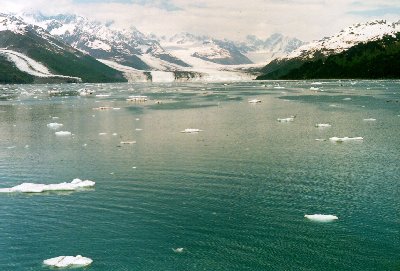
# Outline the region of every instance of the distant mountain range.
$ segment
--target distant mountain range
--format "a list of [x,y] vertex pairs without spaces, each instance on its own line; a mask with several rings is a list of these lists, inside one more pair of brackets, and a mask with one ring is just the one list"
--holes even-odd
[[[109,24],[92,21],[80,16],[72,15],[45,16],[39,13],[17,15],[0,14],[0,83],[65,82],[115,82],[138,81],[169,81],[206,80],[212,81],[231,80],[248,80],[254,78],[254,68],[262,75],[256,79],[271,79],[312,78],[332,76],[344,77],[334,69],[347,71],[346,76],[355,76],[351,69],[373,68],[375,62],[382,66],[396,67],[380,60],[384,59],[395,63],[400,59],[395,57],[400,22],[394,23],[379,21],[353,25],[332,36],[308,44],[297,39],[284,36],[276,33],[264,40],[249,35],[244,42],[217,39],[206,36],[198,36],[188,33],[182,33],[169,37],[144,34],[133,27],[123,30],[115,29]],[[363,57],[349,59],[355,52]],[[375,76],[370,73],[359,73],[358,76]],[[354,59],[363,64],[358,66],[353,63]],[[376,42],[366,46],[361,44]],[[374,52],[371,46],[378,48]]]
[[257,79],[303,79],[328,78],[400,78],[400,69],[394,69],[400,66],[400,45],[399,41],[400,21],[392,23],[382,20],[378,20],[370,22],[355,24],[330,37],[326,37],[320,40],[304,45],[289,53],[285,56],[272,61],[261,70],[262,75],[257,77]]
[[[18,52],[29,58],[31,62],[36,61],[48,70],[53,76],[40,76],[30,69],[20,70],[21,65],[16,65],[11,59],[10,53],[3,51],[0,55],[3,67],[8,67],[8,79],[2,82],[10,82],[10,74],[15,74],[14,81],[48,81],[55,78],[72,81],[76,80],[89,81],[143,81],[154,80],[160,76],[169,80],[234,80],[251,79],[251,75],[245,75],[242,70],[236,70],[238,65],[247,65],[260,62],[267,63],[275,57],[291,51],[304,43],[296,39],[292,39],[276,34],[265,41],[260,40],[255,37],[249,37],[246,42],[239,43],[227,40],[220,40],[204,36],[196,36],[189,33],[181,33],[169,38],[152,35],[146,35],[133,27],[123,30],[115,29],[108,24],[92,21],[78,15],[66,15],[46,16],[40,13],[24,14],[15,15],[2,14],[2,28],[0,28],[0,37],[9,43],[0,44],[1,48]],[[67,52],[72,52],[81,59],[89,59],[97,68],[101,67],[108,70],[109,75],[100,75],[99,79],[95,75],[80,76],[82,70],[65,64]],[[28,42],[19,42],[19,46],[15,46],[7,37],[6,31],[13,29],[12,22],[17,22],[25,29],[31,28],[37,38]],[[54,61],[55,48],[43,52],[38,55],[33,54],[31,49],[28,54],[27,47],[31,46],[42,47],[50,47],[57,42],[66,52],[57,55],[65,60]],[[14,33],[22,40],[26,39],[27,32]],[[84,73],[91,73],[91,67],[85,66]],[[53,55],[52,64],[47,63],[49,54]],[[76,66],[79,60],[71,60]],[[60,75],[78,78],[64,78]],[[27,79],[22,80],[21,76]]]

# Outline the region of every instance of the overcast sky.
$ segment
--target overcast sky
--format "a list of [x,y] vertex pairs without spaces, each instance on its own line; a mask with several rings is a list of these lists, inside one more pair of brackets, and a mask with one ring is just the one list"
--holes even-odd
[[0,0],[2,11],[14,12],[39,10],[48,15],[63,13],[76,13],[96,20],[112,22],[115,27],[126,27],[132,24],[141,31],[147,34],[152,33],[159,35],[170,35],[182,32],[189,32],[195,34],[207,35],[218,38],[226,38],[236,40],[242,40],[248,35],[255,35],[263,39],[276,32],[309,41],[331,35],[352,24],[377,19],[386,19],[390,21],[400,21],[400,0],[382,0],[378,1],[368,0],[355,1],[347,0],[198,0],[194,1],[190,0],[28,0],[4,0]]

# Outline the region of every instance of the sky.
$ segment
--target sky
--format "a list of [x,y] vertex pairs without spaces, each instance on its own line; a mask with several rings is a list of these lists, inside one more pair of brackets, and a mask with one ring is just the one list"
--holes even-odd
[[187,32],[199,35],[205,35],[221,39],[244,40],[247,35],[255,35],[263,40],[274,33],[280,33],[292,37],[296,37],[304,41],[310,41],[329,36],[352,24],[378,19],[385,19],[389,21],[400,21],[400,0],[382,0],[378,1],[368,0],[357,1],[353,0],[195,0],[99,0],[30,0],[28,4],[26,0],[0,0],[2,12],[33,12],[38,10],[47,15],[66,13],[78,14],[98,21],[107,22],[117,28],[127,28],[132,25],[145,34],[153,33],[160,36],[164,35],[169,36],[182,32]]

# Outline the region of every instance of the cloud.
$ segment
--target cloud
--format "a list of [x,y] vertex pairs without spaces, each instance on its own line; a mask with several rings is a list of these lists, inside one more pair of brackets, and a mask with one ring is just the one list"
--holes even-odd
[[199,0],[194,2],[186,0],[58,0],[55,6],[52,0],[41,0],[29,1],[28,5],[25,0],[2,0],[2,9],[29,10],[40,9],[44,14],[65,13],[76,13],[94,19],[106,22],[113,22],[114,27],[128,27],[133,25],[141,31],[147,33],[154,33],[160,35],[172,35],[179,32],[189,32],[201,35],[207,35],[219,38],[242,39],[251,34],[263,38],[277,32],[296,37],[308,41],[332,34],[351,24],[365,21],[373,18],[385,16],[381,19],[394,19],[400,12],[400,4],[398,0],[382,0],[378,3],[374,0],[355,1],[343,0],[330,1],[326,0],[235,0]]

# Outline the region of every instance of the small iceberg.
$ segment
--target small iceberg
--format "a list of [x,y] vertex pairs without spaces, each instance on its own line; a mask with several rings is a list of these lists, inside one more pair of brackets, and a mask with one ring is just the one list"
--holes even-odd
[[311,87],[310,90],[314,91],[318,91],[320,89],[317,87]]
[[96,92],[93,90],[87,89],[83,89],[79,91],[80,96],[90,96],[94,94]]
[[40,193],[48,191],[72,191],[77,190],[83,188],[87,188],[95,186],[95,182],[88,180],[82,180],[77,178],[69,183],[65,182],[57,184],[43,184],[27,183],[23,183],[19,185],[9,188],[0,188],[0,193],[13,193],[17,192],[24,193]]
[[182,253],[184,249],[185,248],[177,248],[175,249],[171,249],[176,253]]
[[120,144],[125,145],[134,144],[137,142],[135,141],[121,141]]
[[334,215],[327,215],[319,214],[307,215],[307,213],[304,217],[311,220],[319,222],[328,222],[333,221],[338,219],[338,217]]
[[148,100],[147,96],[139,95],[135,95],[133,96],[129,96],[126,100],[130,102],[146,102]]
[[249,100],[248,103],[254,104],[259,103],[263,102],[262,101],[258,99],[251,99],[253,100]]
[[354,141],[362,141],[363,139],[363,137],[332,137],[330,138],[329,139],[329,140],[334,142],[338,142],[341,143],[339,142]]
[[363,119],[363,121],[376,121],[376,119],[374,118],[365,118],[367,119]]
[[324,128],[331,127],[331,125],[326,123],[318,123],[320,124],[316,124],[315,127],[320,128]]
[[293,122],[296,117],[297,116],[290,116],[292,117],[284,118],[278,118],[277,121],[280,122]]
[[187,128],[184,130],[180,132],[183,133],[197,133],[202,131],[203,130],[192,128]]
[[113,108],[114,107],[100,106],[102,107],[93,108],[93,110],[112,110]]
[[76,267],[81,267],[89,265],[93,262],[93,260],[89,258],[81,256],[82,255],[78,255],[76,256],[60,256],[48,259],[43,261],[43,264],[46,265],[59,268]]
[[343,101],[349,101],[353,99],[350,98],[344,98]]
[[57,129],[63,126],[63,124],[55,122],[53,123],[46,124],[48,125],[46,126],[52,129]]
[[59,131],[54,133],[56,134],[54,135],[59,136],[70,136],[73,134],[71,132],[67,131]]

